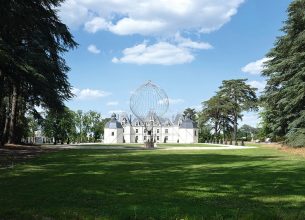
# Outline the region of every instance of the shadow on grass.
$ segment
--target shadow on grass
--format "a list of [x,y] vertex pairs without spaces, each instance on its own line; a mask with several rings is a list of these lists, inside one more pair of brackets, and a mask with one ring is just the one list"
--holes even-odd
[[293,218],[304,217],[305,189],[305,168],[302,161],[288,159],[279,155],[255,155],[251,154],[195,153],[152,152],[147,151],[137,152],[124,150],[118,151],[71,150],[46,155],[29,163],[18,166],[13,170],[0,174],[0,218],[18,218],[27,219],[47,217],[58,219],[62,218],[75,219],[93,219],[97,218],[122,219],[192,219],[213,218],[246,219],[278,219],[278,215]]

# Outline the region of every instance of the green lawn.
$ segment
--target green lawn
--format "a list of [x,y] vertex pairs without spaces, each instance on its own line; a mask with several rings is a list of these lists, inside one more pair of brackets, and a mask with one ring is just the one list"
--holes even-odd
[[[157,144],[157,146],[162,147],[211,147],[211,145],[203,143],[192,144],[188,144],[172,143],[159,143],[161,144]],[[213,147],[217,147],[217,145],[213,145]]]
[[282,153],[270,148],[259,148],[246,150],[220,151],[184,151],[132,150],[68,150],[47,154],[8,170],[0,170],[0,219],[171,219],[299,219],[305,219],[305,162],[303,158]]
[[114,144],[108,144],[98,143],[94,143],[92,144],[72,144],[70,145],[81,146],[99,146],[108,147],[106,146],[110,147],[108,146],[112,147],[119,146],[130,147],[134,148],[132,147],[143,147],[144,145],[145,144],[130,143]]

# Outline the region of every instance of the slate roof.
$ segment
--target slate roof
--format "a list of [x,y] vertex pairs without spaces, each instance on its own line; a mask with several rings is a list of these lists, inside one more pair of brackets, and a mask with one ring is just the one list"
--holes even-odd
[[123,128],[121,123],[117,121],[116,116],[117,115],[113,113],[111,117],[111,120],[110,121],[106,123],[105,128],[113,129],[122,128]]

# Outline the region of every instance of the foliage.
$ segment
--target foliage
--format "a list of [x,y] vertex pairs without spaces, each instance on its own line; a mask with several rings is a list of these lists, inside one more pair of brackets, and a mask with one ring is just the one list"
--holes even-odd
[[103,119],[100,113],[94,111],[84,112],[80,110],[79,110],[75,112],[75,122],[77,133],[77,141],[80,142],[95,142],[101,139],[103,134],[104,134],[104,129],[105,123],[110,119]]
[[[54,137],[56,144],[59,140],[63,142],[93,142],[101,141],[102,136],[104,132],[104,128],[105,124],[110,119],[103,119],[100,113],[94,111],[84,112],[80,110],[75,112],[71,110],[66,107],[63,112],[51,111],[47,111],[46,118],[42,120],[44,135],[50,138]],[[31,122],[31,117],[28,118],[29,122]]]
[[245,140],[250,141],[255,138],[256,138],[258,133],[258,129],[246,124],[243,125],[243,126],[238,129],[238,138],[241,139],[245,138]]
[[[305,145],[304,139],[300,137],[305,126],[305,76],[304,78],[305,62],[305,0],[295,0],[290,5],[288,9],[288,18],[284,24],[282,30],[284,34],[276,40],[274,48],[268,53],[269,61],[266,63],[266,67],[262,74],[267,78],[267,86],[265,90],[263,99],[265,108],[269,115],[267,120],[264,122],[272,130],[267,132],[269,136],[287,138],[288,144],[293,145]],[[293,138],[298,138],[298,140],[294,140]]]
[[64,102],[72,97],[67,74],[69,68],[61,56],[65,52],[77,46],[66,25],[62,23],[58,17],[56,8],[62,3],[62,0],[53,0],[31,1],[22,0],[18,1],[5,1],[1,2],[0,13],[0,82],[1,86],[0,91],[0,136],[2,144],[6,142],[13,143],[19,143],[26,130],[26,120],[25,115],[27,111],[33,110],[35,106],[43,105],[48,108],[55,111],[62,111],[64,106]]
[[287,135],[287,143],[289,146],[296,147],[304,147],[305,145],[305,128],[301,128],[299,129],[292,129]]
[[43,128],[44,134],[48,137],[53,137],[55,141],[54,144],[56,144],[60,141],[62,144],[65,142],[69,143],[71,139],[74,140],[76,136],[75,122],[74,117],[74,112],[70,110],[66,107],[63,112],[51,111],[48,112],[46,118],[43,123]]
[[197,113],[195,109],[193,108],[188,108],[184,110],[183,115],[185,118],[188,114],[190,118],[191,119],[195,121],[197,118]]
[[244,111],[253,111],[251,110],[257,111],[258,109],[258,100],[256,94],[256,88],[252,88],[250,85],[246,84],[247,79],[235,79],[231,80],[223,80],[222,85],[219,89],[219,93],[218,91],[219,96],[226,98],[229,102],[231,106],[230,110],[232,114],[233,126],[233,137],[235,141],[235,144],[237,144],[238,118],[241,118],[241,113]]
[[202,103],[203,105],[203,109],[200,115],[201,121],[206,122],[211,125],[210,128],[213,132],[214,136],[214,138],[218,140],[221,136],[220,132],[222,131],[224,135],[229,135],[230,127],[230,123],[232,122],[231,115],[230,111],[231,111],[232,106],[227,98],[217,94],[208,100]]
[[237,144],[237,137],[238,119],[242,119],[242,111],[257,110],[258,102],[256,95],[256,89],[251,87],[246,84],[246,79],[235,79],[233,80],[224,80],[219,88],[216,94],[208,100],[203,102],[203,110],[199,114],[199,121],[210,125],[214,138],[213,138],[217,143],[221,140],[227,141],[228,139],[232,140],[232,134],[236,144]]

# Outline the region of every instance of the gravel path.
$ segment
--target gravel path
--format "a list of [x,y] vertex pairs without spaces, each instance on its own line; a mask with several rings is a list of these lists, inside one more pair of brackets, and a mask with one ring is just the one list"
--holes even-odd
[[161,150],[235,150],[248,149],[252,149],[257,147],[240,146],[226,145],[217,145],[219,146],[211,147],[175,147],[161,148]]
[[[233,150],[248,149],[252,149],[257,147],[241,146],[230,145],[212,144],[208,144],[208,146],[207,147],[203,146],[202,147],[198,146],[182,147],[176,146],[178,147],[158,147],[158,146],[153,149],[156,150]],[[104,146],[84,145],[59,145],[53,146],[55,145],[51,145],[47,146],[44,146],[44,148],[54,149],[92,149],[99,150],[97,149],[104,150],[120,150],[124,149],[131,150],[146,150],[146,148],[142,147],[122,146]]]

